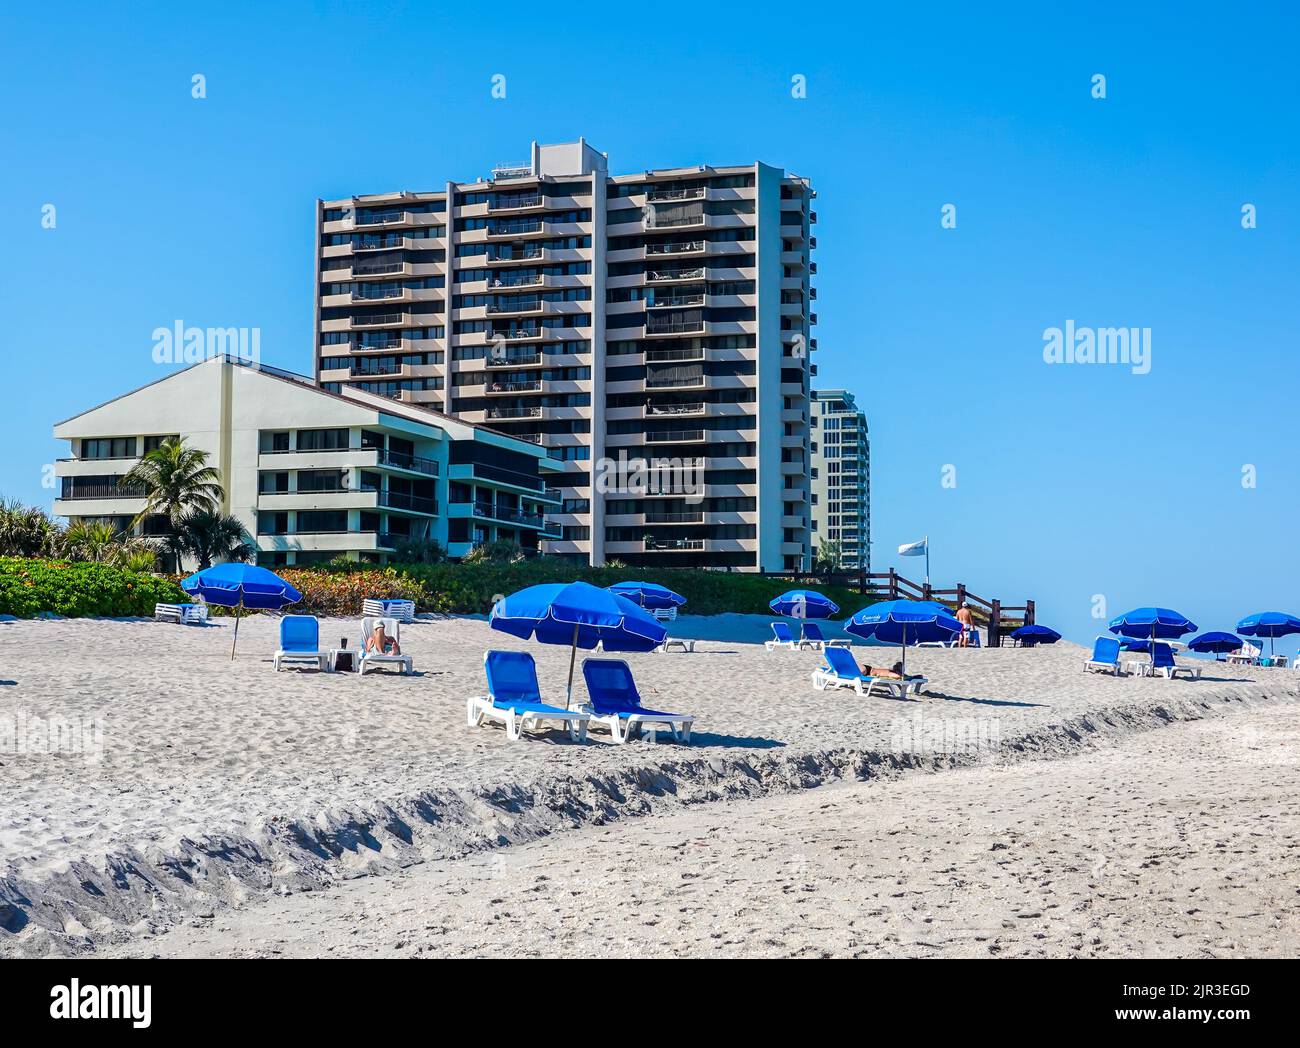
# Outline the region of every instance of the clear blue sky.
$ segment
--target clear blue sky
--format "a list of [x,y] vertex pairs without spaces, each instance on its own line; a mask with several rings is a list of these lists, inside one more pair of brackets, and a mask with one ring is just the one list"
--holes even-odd
[[[875,568],[919,566],[892,554],[899,543],[931,535],[934,579],[1012,601],[1037,597],[1041,619],[1079,640],[1093,636],[1092,595],[1103,594],[1112,613],[1151,602],[1179,608],[1208,628],[1227,628],[1250,610],[1300,610],[1296,415],[1300,415],[1299,19],[1290,5],[1081,5],[1069,16],[1037,4],[991,12],[969,4],[867,6],[755,4],[612,8],[499,3],[451,15],[422,4],[75,5],[48,3],[0,13],[0,195],[6,371],[0,492],[49,506],[40,471],[62,451],[49,435],[52,422],[158,376],[150,335],[161,324],[259,327],[267,363],[310,369],[313,201],[318,197],[438,186],[526,156],[530,141],[591,140],[620,172],[683,164],[764,161],[812,178],[817,188],[819,384],[854,388],[868,412],[873,446]],[[1153,369],[1044,365],[1042,331],[1065,323],[1152,328]],[[957,205],[957,229],[940,229],[940,207]],[[1242,204],[1258,207],[1258,229],[1241,229]],[[57,229],[40,228],[44,204],[57,206]],[[493,74],[506,75],[507,98],[490,98]],[[1107,77],[1105,100],[1090,97],[1093,73]],[[191,98],[193,74],[206,76],[207,99]],[[807,77],[807,99],[791,98],[793,75]],[[1257,488],[1242,488],[1242,465],[1256,466]],[[944,465],[956,466],[956,488],[940,485]]]

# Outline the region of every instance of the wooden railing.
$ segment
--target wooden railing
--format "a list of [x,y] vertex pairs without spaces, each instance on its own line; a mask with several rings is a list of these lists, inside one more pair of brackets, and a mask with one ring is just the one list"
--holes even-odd
[[985,598],[971,592],[963,582],[952,588],[938,588],[927,582],[917,582],[901,575],[892,569],[887,572],[812,572],[804,573],[768,572],[760,573],[765,577],[785,579],[793,582],[818,583],[852,589],[866,598],[877,601],[903,599],[936,601],[955,610],[963,601],[967,604],[976,625],[986,629],[989,646],[999,647],[1008,634],[1023,625],[1035,624],[1035,602],[1030,598],[1020,605],[1009,605],[996,598]]

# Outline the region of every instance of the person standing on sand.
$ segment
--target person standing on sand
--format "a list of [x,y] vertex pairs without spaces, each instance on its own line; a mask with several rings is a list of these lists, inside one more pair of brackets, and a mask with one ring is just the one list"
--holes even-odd
[[962,601],[956,613],[956,618],[962,626],[962,631],[958,642],[960,647],[967,647],[970,633],[974,628],[973,617],[966,601]]

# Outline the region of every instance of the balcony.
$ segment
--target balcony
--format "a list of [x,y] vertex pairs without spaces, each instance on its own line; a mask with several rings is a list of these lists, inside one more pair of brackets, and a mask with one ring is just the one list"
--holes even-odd
[[438,515],[438,504],[437,499],[387,491],[379,491],[378,506],[395,510],[413,512],[428,515]]
[[646,303],[648,309],[675,308],[704,305],[706,295],[702,291],[683,294],[677,294],[662,298],[656,297]]
[[533,173],[531,163],[521,162],[517,163],[509,163],[496,166],[491,169],[491,173],[494,179],[512,179],[532,177]]
[[541,338],[541,329],[537,327],[526,327],[511,329],[500,329],[490,328],[485,331],[486,338],[491,342],[500,339],[509,341]]
[[473,516],[482,519],[502,521],[527,527],[540,529],[543,525],[543,518],[541,514],[524,512],[515,507],[503,507],[487,502],[474,502],[473,507]]
[[521,298],[488,303],[485,310],[489,315],[540,312],[543,307],[543,300],[537,297]]
[[489,223],[486,228],[486,236],[491,237],[509,237],[526,235],[543,232],[544,224],[540,218],[527,221],[517,222]]
[[706,351],[701,347],[691,347],[687,348],[677,348],[659,349],[647,348],[644,353],[646,363],[689,362],[703,362],[706,358]]
[[707,242],[703,240],[655,243],[647,244],[645,248],[645,256],[664,255],[672,255],[704,252],[707,247]]
[[453,476],[458,476],[462,479],[473,479],[490,483],[503,484],[527,490],[531,497],[546,501],[559,501],[558,493],[552,500],[542,478],[503,467],[484,463],[453,463],[452,468]]
[[363,214],[359,213],[355,216],[354,223],[355,228],[362,228],[410,221],[411,215],[403,210],[391,210],[389,211]]
[[699,551],[704,549],[705,539],[674,538],[673,539],[645,538],[642,543],[645,551]]
[[349,326],[355,328],[364,327],[409,326],[415,326],[409,314],[401,313],[392,313],[367,316],[353,316],[349,318]]
[[354,302],[399,299],[405,296],[407,289],[400,287],[382,287],[378,286],[372,287],[368,286],[351,292],[351,300]]
[[493,382],[487,385],[484,390],[485,394],[507,394],[525,392],[537,392],[542,390],[543,384],[540,379],[527,379],[507,382]]
[[63,501],[71,501],[105,499],[142,499],[148,496],[143,486],[121,486],[115,483],[71,484],[65,483],[59,498]]
[[509,263],[545,259],[545,250],[539,245],[515,248],[506,246],[490,247],[486,253],[485,258],[487,263]]
[[539,352],[530,352],[532,353],[506,354],[496,356],[490,355],[485,359],[485,363],[488,368],[498,368],[520,366],[535,365],[543,363],[543,355]]
[[490,287],[494,289],[505,288],[519,288],[539,286],[545,284],[545,275],[537,271],[537,273],[505,273],[494,277],[488,282]]
[[486,413],[486,417],[489,421],[497,419],[534,418],[541,417],[542,411],[541,406],[511,406],[503,405],[489,408]]
[[406,239],[400,234],[390,234],[379,237],[370,237],[354,239],[351,244],[353,252],[365,252],[381,250],[386,250],[403,247]]
[[705,188],[701,186],[693,187],[664,188],[653,186],[646,191],[646,202],[657,202],[678,201],[698,199],[703,199],[705,195]]
[[687,320],[661,319],[651,315],[647,317],[646,335],[684,334],[689,333],[702,333],[705,329],[705,323],[703,319]]
[[439,475],[440,467],[438,461],[402,453],[376,448],[377,456],[376,464],[423,474],[435,477]]
[[699,280],[705,277],[705,266],[684,269],[666,270],[648,270],[645,277],[646,283],[659,283],[686,280]]
[[489,200],[488,205],[489,212],[516,210],[538,207],[544,205],[544,197],[537,191],[532,193],[508,193],[496,194]]
[[680,524],[703,523],[704,519],[704,513],[701,509],[694,511],[662,512],[648,512],[644,514],[644,523],[649,524]]
[[705,433],[703,429],[690,429],[688,430],[669,430],[654,432],[646,432],[645,437],[646,443],[675,443],[698,442],[704,440]]
[[687,402],[683,403],[661,405],[655,404],[647,404],[645,408],[645,416],[650,417],[703,415],[706,410],[706,404],[702,402]]

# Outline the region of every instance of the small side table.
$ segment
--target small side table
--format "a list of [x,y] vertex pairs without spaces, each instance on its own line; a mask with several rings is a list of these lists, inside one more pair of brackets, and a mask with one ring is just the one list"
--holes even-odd
[[347,648],[331,648],[329,654],[329,663],[328,667],[331,672],[355,672],[356,668],[357,649]]

